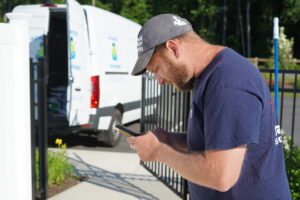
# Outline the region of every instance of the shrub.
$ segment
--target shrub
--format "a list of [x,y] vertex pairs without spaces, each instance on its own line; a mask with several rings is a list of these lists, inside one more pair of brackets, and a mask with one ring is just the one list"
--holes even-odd
[[[287,37],[284,32],[285,30],[285,28],[284,27],[280,27],[279,42],[279,68],[282,69],[286,69],[295,70],[300,68],[295,62],[295,59],[293,58],[293,54],[294,38],[287,38]],[[274,49],[272,49],[273,56],[271,57],[267,63],[267,67],[270,68],[274,68]]]
[[293,59],[293,51],[294,39],[292,38],[288,39],[284,32],[284,27],[280,27],[279,44],[279,61],[281,66],[285,69],[289,69],[293,68],[293,65],[290,63]]
[[[291,191],[292,197],[293,200],[299,200],[300,198],[300,147],[298,147],[293,144],[292,143],[291,138],[289,137],[284,136],[284,150],[286,169],[288,178]],[[292,157],[290,157],[291,155],[291,150],[292,152]]]

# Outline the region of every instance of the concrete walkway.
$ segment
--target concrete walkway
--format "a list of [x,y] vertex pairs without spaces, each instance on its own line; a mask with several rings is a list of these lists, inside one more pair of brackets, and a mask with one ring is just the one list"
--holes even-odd
[[163,184],[142,167],[139,163],[139,159],[137,155],[133,153],[127,153],[105,152],[98,151],[76,150],[72,149],[67,151],[71,161],[75,166],[77,174],[81,176],[86,176],[91,177],[87,180],[82,182],[67,190],[48,199],[49,200],[130,200],[136,200],[140,199],[145,200],[180,200],[180,198]]

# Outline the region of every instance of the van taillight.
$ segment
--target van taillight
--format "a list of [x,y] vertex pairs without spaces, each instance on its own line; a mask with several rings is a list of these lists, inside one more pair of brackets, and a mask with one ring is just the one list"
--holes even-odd
[[91,79],[91,108],[98,108],[99,106],[99,98],[100,94],[99,81],[99,76],[92,76]]

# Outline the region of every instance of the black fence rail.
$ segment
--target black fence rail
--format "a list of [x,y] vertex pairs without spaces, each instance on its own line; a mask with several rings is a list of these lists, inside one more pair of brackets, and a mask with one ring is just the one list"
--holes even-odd
[[[189,92],[178,92],[173,85],[167,85],[159,86],[153,75],[144,73],[142,81],[142,106],[141,131],[145,131],[160,127],[170,132],[186,132],[188,115],[190,107],[191,93]],[[290,136],[293,143],[299,146],[300,142],[300,123],[295,123],[300,121],[300,81],[298,75],[300,71],[292,70],[280,70],[279,73],[280,111],[279,116],[280,124],[286,135]],[[185,200],[190,199],[187,181],[174,171],[163,163],[157,162],[140,162],[144,167],[155,176],[180,197]],[[270,88],[272,95],[274,90],[274,70],[270,69],[260,69],[261,72]],[[293,149],[291,150],[290,161],[292,166]]]
[[32,182],[33,200],[47,200],[47,143],[47,106],[46,102],[47,96],[47,71],[45,66],[47,66],[45,59],[40,59],[39,62],[34,62],[30,59],[30,76],[31,108],[31,128],[32,160]]
[[[142,82],[142,110],[141,127],[141,131],[145,131],[160,127],[164,129],[169,132],[186,132],[187,128],[187,122],[189,110],[190,100],[190,92],[178,92],[173,85],[169,85],[159,86],[157,82],[153,76],[149,74],[144,74]],[[188,192],[188,188],[187,181],[178,174],[173,170],[164,164],[159,162],[141,162],[142,165],[162,182],[179,196],[183,199],[189,199]]]

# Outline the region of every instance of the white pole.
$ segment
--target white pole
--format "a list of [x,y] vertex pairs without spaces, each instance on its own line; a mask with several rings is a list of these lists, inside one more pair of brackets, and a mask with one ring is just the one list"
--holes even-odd
[[274,70],[275,78],[274,90],[275,108],[277,116],[279,116],[279,79],[279,20],[276,16],[273,21],[274,23],[273,29],[274,45]]
[[0,24],[0,89],[1,93],[0,104],[0,133],[1,139],[0,152],[1,156],[0,173],[0,191],[1,199],[10,200],[32,200],[31,144],[30,109],[30,93],[29,70],[29,39],[28,22],[31,15],[21,14],[12,14],[6,14],[10,21],[10,24]]

